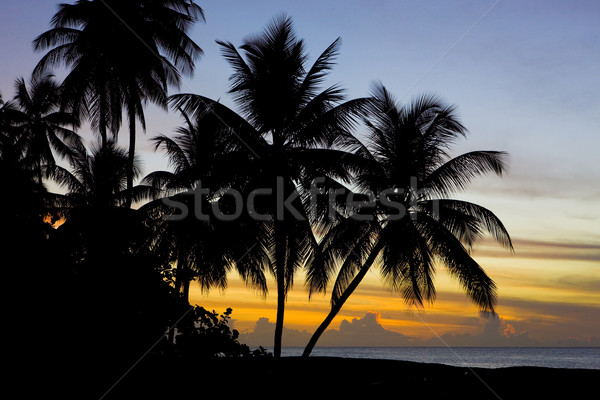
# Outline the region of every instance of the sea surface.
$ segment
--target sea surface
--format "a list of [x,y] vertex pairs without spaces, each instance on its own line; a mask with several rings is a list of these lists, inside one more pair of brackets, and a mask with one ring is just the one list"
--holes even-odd
[[[490,368],[498,368],[516,366],[528,366],[556,368],[600,369],[600,348],[530,348],[484,348],[466,347],[456,348],[434,347],[317,347],[312,352],[311,356],[320,356],[350,358],[385,359],[444,364],[454,366]],[[282,348],[282,356],[298,356],[302,355],[303,348],[297,347]]]

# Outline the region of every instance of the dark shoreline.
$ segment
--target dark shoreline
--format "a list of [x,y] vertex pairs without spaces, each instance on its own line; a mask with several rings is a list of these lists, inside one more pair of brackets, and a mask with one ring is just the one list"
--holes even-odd
[[332,397],[361,398],[375,396],[393,396],[397,398],[418,397],[422,399],[564,399],[589,398],[589,394],[596,392],[600,376],[600,370],[544,368],[540,367],[511,367],[492,369],[459,367],[403,361],[324,357],[313,357],[306,359],[294,357],[285,357],[279,360],[271,359],[220,359],[168,362],[144,361],[116,386],[104,399],[147,398],[173,399],[183,396],[193,397],[220,396],[227,398],[238,396],[258,395],[260,399],[289,397],[300,398],[308,397],[313,398]]

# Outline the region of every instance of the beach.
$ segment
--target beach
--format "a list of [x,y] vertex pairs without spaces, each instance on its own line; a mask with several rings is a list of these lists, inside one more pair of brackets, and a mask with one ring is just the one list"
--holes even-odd
[[146,398],[169,398],[217,396],[227,398],[256,395],[260,398],[279,398],[293,396],[297,398],[325,398],[329,397],[368,398],[383,396],[394,398],[453,399],[533,399],[586,398],[597,389],[597,383],[600,378],[600,370],[568,369],[529,367],[515,367],[491,369],[461,367],[390,360],[377,360],[319,357],[307,358],[285,357],[279,360],[270,358],[260,359],[216,359],[199,362],[166,364],[148,361],[132,372],[104,398],[114,399],[149,396]]

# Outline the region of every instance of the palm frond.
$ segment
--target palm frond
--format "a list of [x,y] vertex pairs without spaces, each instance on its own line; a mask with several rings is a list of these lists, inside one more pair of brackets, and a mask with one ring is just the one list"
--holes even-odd
[[497,291],[496,286],[492,279],[488,276],[478,263],[470,256],[465,248],[455,236],[439,222],[427,215],[419,215],[417,224],[422,234],[427,237],[433,254],[440,258],[448,270],[451,276],[457,279],[466,293],[481,310],[485,313],[493,313],[495,305],[497,301]]
[[497,151],[473,151],[453,158],[438,167],[425,178],[423,185],[434,194],[442,196],[447,196],[452,193],[459,190],[464,190],[469,183],[476,177],[491,172],[501,176],[506,168],[506,163],[505,159],[507,155],[505,152]]
[[430,211],[437,207],[435,218],[470,248],[480,237],[479,233],[485,230],[503,247],[513,250],[512,242],[509,234],[506,228],[499,218],[491,211],[479,205],[465,201],[449,199],[443,199],[439,200],[431,200],[425,201],[420,204],[423,208]]
[[323,82],[327,72],[331,70],[334,64],[335,59],[338,55],[341,44],[341,38],[338,38],[328,46],[321,54],[314,63],[305,76],[300,87],[300,93],[302,93],[305,98],[305,102],[312,101],[312,99],[316,94],[316,88]]
[[396,223],[387,225],[383,230],[381,235],[386,247],[383,249],[380,269],[384,281],[395,291],[401,293],[404,300],[408,305],[423,306],[425,300],[432,302],[435,298],[435,287],[433,281],[433,276],[435,272],[432,252],[429,247],[427,239],[423,237],[410,221],[402,220]]
[[190,161],[184,151],[174,139],[168,136],[164,135],[159,135],[152,138],[150,142],[153,142],[155,151],[161,149],[166,152],[169,159],[170,165],[174,168],[176,172],[181,171],[190,167]]
[[85,191],[83,183],[78,180],[76,176],[67,169],[63,167],[56,165],[44,165],[43,168],[43,172],[45,177],[51,179],[59,185],[67,188],[71,192],[78,193],[82,193]]

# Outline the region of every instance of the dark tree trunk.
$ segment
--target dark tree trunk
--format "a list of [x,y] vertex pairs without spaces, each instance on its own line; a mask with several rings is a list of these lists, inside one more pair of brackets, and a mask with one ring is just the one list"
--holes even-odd
[[36,166],[38,178],[38,183],[40,186],[40,188],[43,184],[43,177],[41,160],[38,160],[37,162],[37,166]]
[[136,141],[136,127],[135,114],[133,110],[130,110],[129,113],[130,132],[129,139],[129,151],[127,165],[127,191],[125,207],[130,209],[132,202],[132,195],[134,168],[135,151]]
[[99,114],[100,112],[99,125],[99,132],[101,139],[101,147],[104,152],[107,148],[107,131],[106,108],[106,100],[103,94],[100,98],[100,107]]
[[186,304],[189,304],[189,294],[190,284],[191,280],[189,276],[182,282],[183,287],[182,290],[182,297]]
[[[177,259],[177,268],[175,278],[175,293],[181,296],[185,302],[186,306],[189,305],[189,279],[184,267],[183,268],[184,263],[179,256]],[[175,340],[175,330],[176,326],[174,324],[169,330],[167,338],[169,344],[174,344]]]
[[278,358],[281,357],[282,338],[283,334],[284,314],[286,295],[285,289],[286,289],[285,279],[286,275],[286,259],[285,255],[286,251],[286,235],[281,222],[276,221],[275,224],[276,228],[274,233],[276,237],[275,238],[276,247],[275,251],[276,255],[276,270],[277,292],[277,311],[274,341],[274,357]]
[[308,357],[312,351],[320,337],[328,327],[333,320],[337,315],[349,297],[353,293],[369,270],[383,246],[380,241],[372,251],[370,255],[363,265],[358,273],[351,282],[340,297],[332,307],[328,315],[314,333],[304,350],[302,357]]

